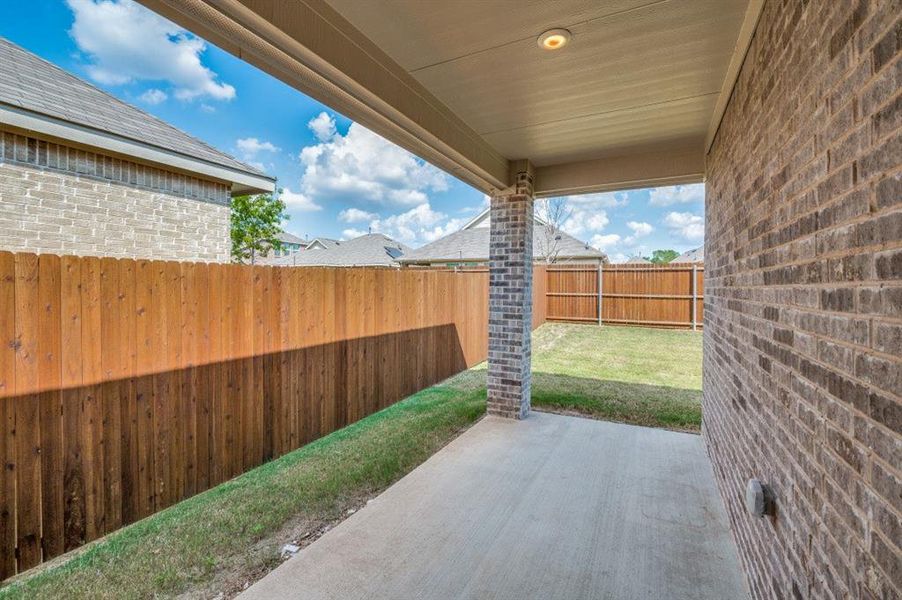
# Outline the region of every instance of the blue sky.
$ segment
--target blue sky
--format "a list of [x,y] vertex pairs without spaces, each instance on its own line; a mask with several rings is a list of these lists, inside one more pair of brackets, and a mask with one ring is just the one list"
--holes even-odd
[[[427,164],[325,106],[234,57],[184,31],[129,0],[42,0],[35,2],[0,2],[0,35],[207,142],[278,177],[291,216],[284,229],[301,236],[350,237],[370,230],[383,232],[415,247],[455,230],[486,206],[484,194]],[[615,262],[635,254],[649,255],[653,249],[668,248],[683,251],[703,244],[703,186],[697,185],[567,197],[571,217],[563,229],[607,252]]]

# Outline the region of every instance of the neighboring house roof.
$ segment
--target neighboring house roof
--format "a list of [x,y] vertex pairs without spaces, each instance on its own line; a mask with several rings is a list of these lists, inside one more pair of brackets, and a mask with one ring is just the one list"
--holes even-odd
[[634,256],[619,264],[652,264],[651,261],[639,256]]
[[412,250],[407,246],[382,234],[374,233],[365,235],[346,241],[327,240],[335,243],[326,248],[313,251],[302,251],[270,261],[269,264],[283,266],[398,266],[397,259]]
[[307,250],[322,250],[332,248],[339,244],[339,240],[328,238],[324,238],[316,238],[309,242],[307,246]]
[[275,179],[134,106],[126,103],[14,44],[0,37],[0,123],[124,155],[231,182],[234,194],[274,190]]
[[[405,254],[400,262],[407,264],[453,262],[485,262],[489,260],[489,247],[490,231],[488,215],[486,210],[459,230],[422,247]],[[557,260],[561,261],[579,259],[605,259],[606,255],[594,248],[559,230],[555,235],[561,238],[557,240],[558,248]],[[547,248],[551,239],[549,226],[537,217],[534,222],[533,243],[533,253],[536,260],[543,258],[547,253]]]
[[291,244],[298,244],[302,246],[307,246],[308,242],[301,238],[290,233],[284,231],[276,236],[281,242]]
[[[479,227],[490,227],[490,208],[486,208],[480,213],[464,225],[461,229],[471,229]],[[547,222],[537,215],[534,215],[534,221],[536,224],[547,225]]]
[[700,263],[704,261],[704,248],[703,246],[686,252],[671,261],[671,263]]

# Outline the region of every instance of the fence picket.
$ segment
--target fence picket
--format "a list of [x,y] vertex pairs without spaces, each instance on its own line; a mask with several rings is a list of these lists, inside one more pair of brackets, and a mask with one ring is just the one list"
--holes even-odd
[[[148,515],[350,423],[484,359],[487,351],[488,275],[485,268],[458,273],[412,270],[284,268],[7,253],[0,252],[0,458],[6,466],[0,485],[0,578],[6,578]],[[537,266],[533,299],[534,327],[545,321],[546,273]]]
[[602,267],[579,265],[550,265],[547,269],[547,319],[553,321],[587,322],[694,328],[701,327],[703,308],[699,301],[703,294],[704,267],[696,264],[674,265],[609,265]]
[[16,573],[16,479],[17,469],[15,439],[14,435],[15,425],[16,377],[15,372],[16,352],[16,258],[12,253],[0,251],[0,462],[3,467],[0,471],[0,572],[0,580],[11,576]]

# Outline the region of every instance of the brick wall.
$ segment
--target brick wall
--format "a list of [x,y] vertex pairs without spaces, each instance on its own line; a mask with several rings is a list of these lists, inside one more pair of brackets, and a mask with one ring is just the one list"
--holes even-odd
[[229,190],[226,184],[203,180],[7,132],[0,131],[0,250],[46,253],[165,259],[188,261],[229,261]]
[[[902,134],[899,0],[786,1],[768,0],[716,139],[708,157],[704,358],[704,435],[755,598],[898,598],[902,593],[902,483],[902,358]],[[744,511],[744,484],[755,476],[774,488],[776,515],[757,520]]]
[[493,197],[491,201],[489,313],[489,328],[487,378],[487,411],[491,414],[514,418],[524,418],[530,411],[531,373],[531,349],[533,270],[533,217],[534,205],[531,173],[524,172],[518,175],[517,185],[512,194]]

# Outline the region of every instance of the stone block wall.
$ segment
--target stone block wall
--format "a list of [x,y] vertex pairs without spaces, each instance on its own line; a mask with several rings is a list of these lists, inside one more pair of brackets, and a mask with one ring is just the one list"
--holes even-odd
[[[754,598],[902,598],[902,257],[902,57],[900,53],[902,6],[898,0],[768,0],[707,162],[703,434],[728,511]],[[747,480],[755,476],[773,488],[776,513],[763,519],[749,516],[742,501]]]
[[530,181],[514,194],[492,197],[491,205],[489,311],[489,337],[487,383],[487,410],[491,414],[514,418],[524,418],[530,410],[533,249],[533,199]]
[[0,130],[0,250],[63,254],[142,258],[190,261],[226,262],[230,257],[229,215],[230,193],[226,184],[169,172],[140,164]]

